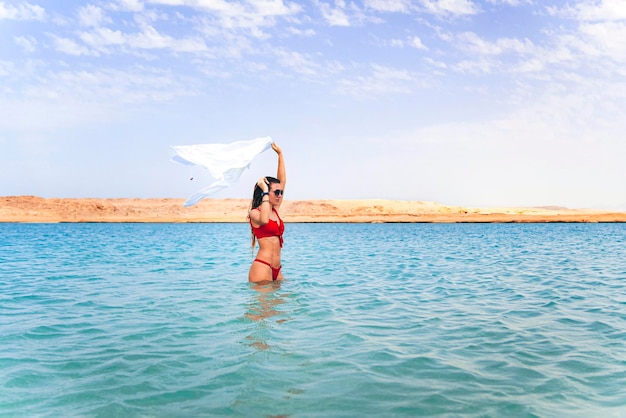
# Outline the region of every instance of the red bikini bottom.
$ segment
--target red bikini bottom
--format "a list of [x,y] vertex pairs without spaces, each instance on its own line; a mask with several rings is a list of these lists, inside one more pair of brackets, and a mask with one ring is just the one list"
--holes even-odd
[[255,261],[264,264],[270,267],[272,272],[272,280],[275,281],[276,281],[280,272],[282,266],[277,267],[279,268],[274,268],[270,263],[263,260],[257,259],[253,260]]

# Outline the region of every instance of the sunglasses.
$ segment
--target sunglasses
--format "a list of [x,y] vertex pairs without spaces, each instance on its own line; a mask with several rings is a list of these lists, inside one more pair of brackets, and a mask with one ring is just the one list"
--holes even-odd
[[283,195],[283,190],[279,189],[277,189],[273,191],[274,195],[277,197]]

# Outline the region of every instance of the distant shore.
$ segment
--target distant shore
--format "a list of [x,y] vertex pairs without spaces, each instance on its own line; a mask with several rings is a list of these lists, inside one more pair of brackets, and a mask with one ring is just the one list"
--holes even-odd
[[[281,215],[285,222],[370,223],[402,222],[453,223],[518,222],[522,223],[567,222],[626,222],[626,212],[622,212],[554,207],[505,207],[469,208],[458,206],[448,206],[432,202],[370,199],[370,200],[286,200],[281,207]],[[246,222],[249,199],[206,199],[194,206],[186,208],[182,206],[184,199],[166,198],[43,198],[35,196],[0,196],[0,222],[38,223],[79,222],[149,222],[172,223],[213,222]]]

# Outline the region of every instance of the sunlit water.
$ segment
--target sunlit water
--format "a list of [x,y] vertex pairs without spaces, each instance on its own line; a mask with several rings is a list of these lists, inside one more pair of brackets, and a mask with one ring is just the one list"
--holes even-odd
[[0,416],[82,417],[263,416],[323,417],[388,416],[626,416],[626,224],[287,224],[282,270],[287,278],[281,285],[256,286],[247,284],[247,270],[253,257],[246,224],[0,224]]

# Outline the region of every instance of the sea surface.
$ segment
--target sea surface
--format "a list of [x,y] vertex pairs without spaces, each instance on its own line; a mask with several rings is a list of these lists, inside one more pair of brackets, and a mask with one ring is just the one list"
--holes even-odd
[[284,283],[260,286],[247,283],[247,273],[252,257],[247,224],[0,224],[0,417],[362,417],[464,416],[470,417],[626,417],[626,224],[287,224],[283,257]]

